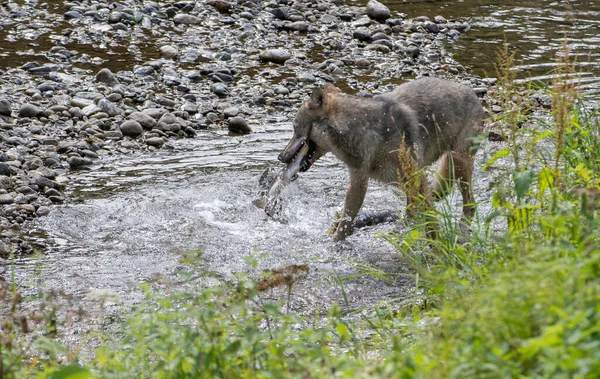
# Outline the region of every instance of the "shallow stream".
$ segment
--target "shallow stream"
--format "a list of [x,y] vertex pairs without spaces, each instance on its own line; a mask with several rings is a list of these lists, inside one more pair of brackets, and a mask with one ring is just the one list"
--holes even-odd
[[[45,241],[52,241],[52,249],[41,257],[24,257],[15,264],[19,285],[32,287],[32,273],[39,272],[46,288],[62,288],[82,299],[89,289],[105,288],[115,291],[127,302],[138,299],[137,283],[160,275],[171,276],[181,267],[178,261],[181,254],[190,249],[203,249],[202,268],[226,280],[233,280],[238,273],[249,273],[257,278],[261,270],[293,264],[308,264],[309,275],[295,286],[292,307],[300,311],[328,305],[335,301],[355,309],[406,296],[412,287],[412,280],[401,275],[403,269],[393,248],[376,235],[397,226],[392,224],[363,228],[343,243],[336,244],[325,234],[342,203],[347,182],[346,170],[332,157],[328,156],[284,190],[284,223],[270,219],[252,204],[258,193],[258,178],[266,167],[278,164],[276,157],[291,135],[291,121],[272,117],[248,136],[232,137],[224,131],[207,132],[192,140],[176,140],[174,150],[164,149],[154,154],[102,159],[90,170],[73,175],[68,202],[37,224],[35,232]],[[545,79],[550,75],[565,36],[578,61],[581,86],[592,98],[600,93],[600,3],[592,0],[573,1],[566,8],[562,2],[542,0],[517,1],[467,0],[463,1],[394,1],[387,4],[410,17],[443,15],[447,19],[466,20],[474,26],[447,47],[461,64],[472,67],[475,74],[492,76],[495,53],[504,39],[518,49],[517,60],[520,77],[529,80]],[[388,188],[374,183],[370,188],[363,209],[402,211],[405,200]],[[394,280],[387,282],[368,275],[344,281],[342,286],[335,280],[360,273],[356,263],[388,272]],[[486,180],[479,172],[475,174],[476,200],[486,202]],[[257,257],[259,264],[255,270],[245,261],[248,256]],[[459,206],[460,200],[455,197],[452,201]]]

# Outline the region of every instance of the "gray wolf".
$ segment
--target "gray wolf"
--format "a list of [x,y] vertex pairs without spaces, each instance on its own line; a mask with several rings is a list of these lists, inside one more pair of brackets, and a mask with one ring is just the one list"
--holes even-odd
[[294,171],[306,171],[323,155],[330,152],[346,164],[349,170],[350,182],[341,216],[334,226],[333,234],[336,241],[342,240],[352,232],[352,223],[363,203],[369,179],[406,188],[406,181],[410,180],[406,162],[402,163],[402,150],[408,153],[410,162],[418,171],[439,160],[435,186],[431,189],[426,179],[418,183],[418,193],[409,196],[407,189],[408,209],[417,202],[428,202],[432,195],[442,197],[447,193],[453,183],[457,183],[462,195],[463,205],[463,218],[471,220],[475,212],[471,187],[473,168],[473,138],[482,132],[485,113],[477,97],[469,87],[449,81],[433,78],[423,78],[400,85],[394,91],[369,98],[365,98],[343,94],[331,84],[315,89],[310,98],[299,109],[293,123],[293,136],[278,158]]

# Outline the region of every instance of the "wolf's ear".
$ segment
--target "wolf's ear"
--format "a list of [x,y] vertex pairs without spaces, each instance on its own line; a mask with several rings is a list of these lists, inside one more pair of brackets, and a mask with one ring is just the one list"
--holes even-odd
[[308,104],[311,109],[325,108],[327,104],[328,100],[328,94],[338,93],[338,91],[333,85],[328,84],[321,88],[315,88],[312,93]]
[[308,103],[309,108],[314,109],[318,109],[323,107],[326,101],[326,95],[322,88],[315,88],[312,93],[310,99]]

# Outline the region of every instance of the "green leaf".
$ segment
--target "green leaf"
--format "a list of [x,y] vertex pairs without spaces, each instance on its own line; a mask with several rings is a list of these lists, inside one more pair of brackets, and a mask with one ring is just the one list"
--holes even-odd
[[91,374],[88,370],[81,366],[74,364],[75,365],[64,366],[52,373],[49,377],[49,379],[81,379],[90,378]]
[[504,148],[499,151],[490,158],[487,163],[483,166],[482,170],[486,170],[488,168],[497,160],[510,154],[510,150],[508,148]]
[[531,145],[534,146],[541,140],[549,136],[551,136],[555,134],[555,132],[553,131],[546,131],[536,136],[536,138],[532,141]]
[[515,191],[518,198],[521,199],[525,194],[528,190],[532,182],[533,178],[533,173],[529,170],[525,170],[520,172],[513,172],[513,179],[515,186]]
[[554,182],[554,176],[551,169],[548,167],[544,167],[540,172],[538,181],[539,193],[540,198],[548,188],[551,188]]

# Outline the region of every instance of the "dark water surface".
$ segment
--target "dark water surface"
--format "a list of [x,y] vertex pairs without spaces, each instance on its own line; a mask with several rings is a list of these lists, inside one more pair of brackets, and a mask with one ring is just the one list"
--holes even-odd
[[516,52],[515,61],[519,77],[528,81],[546,81],[551,78],[561,56],[564,44],[570,51],[570,56],[576,60],[576,66],[580,76],[577,80],[581,89],[595,99],[600,98],[600,1],[594,0],[481,0],[447,1],[409,0],[384,2],[390,7],[411,17],[422,15],[432,18],[440,14],[447,19],[467,21],[472,27],[456,41],[445,45],[457,61],[466,66],[470,66],[475,74],[487,77],[496,75],[494,63],[499,49],[505,41],[509,44],[509,49]]

